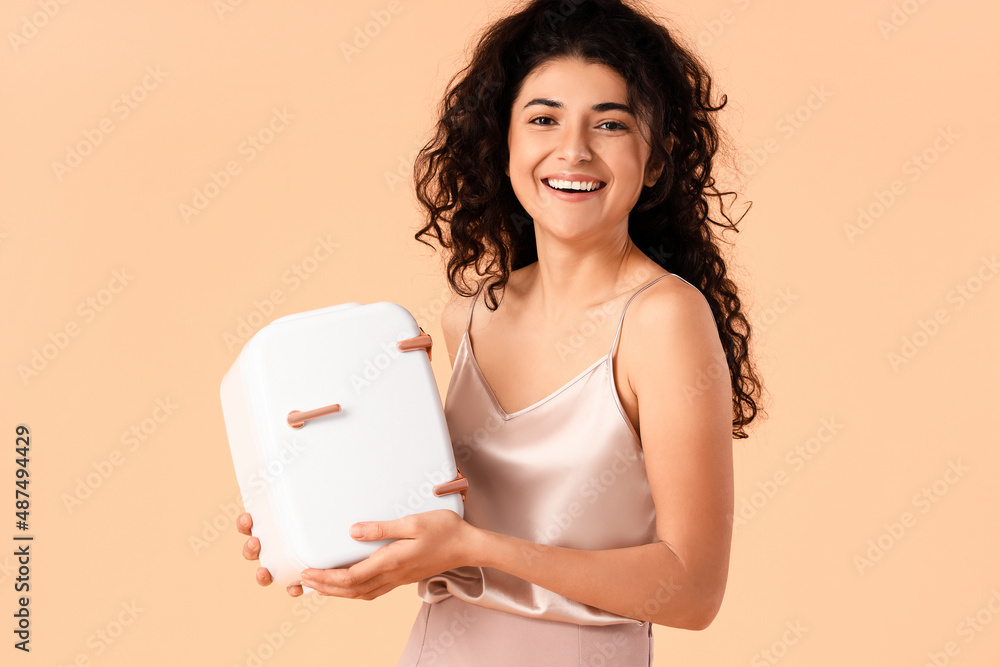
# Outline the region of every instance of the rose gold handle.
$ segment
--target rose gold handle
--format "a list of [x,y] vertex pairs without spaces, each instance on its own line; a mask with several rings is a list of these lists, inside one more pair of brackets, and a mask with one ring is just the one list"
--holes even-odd
[[334,404],[304,412],[293,410],[288,413],[287,420],[288,425],[294,428],[301,428],[307,420],[341,411],[341,404]]
[[402,340],[397,343],[397,348],[401,351],[409,351],[417,349],[425,349],[428,355],[428,359],[432,360],[431,352],[432,346],[431,336],[425,333],[422,327],[417,327],[420,329],[421,335],[413,338]]
[[458,475],[454,480],[440,484],[434,487],[433,491],[436,496],[440,496],[461,491],[463,503],[465,503],[466,491],[469,485],[467,480],[457,467]]

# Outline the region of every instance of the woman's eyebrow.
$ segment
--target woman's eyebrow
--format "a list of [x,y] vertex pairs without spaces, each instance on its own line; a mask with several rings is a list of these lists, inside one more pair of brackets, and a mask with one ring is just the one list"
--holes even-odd
[[[634,115],[630,107],[624,104],[615,102],[604,102],[596,104],[591,107],[593,111],[600,113],[614,110],[623,112],[632,115]],[[563,108],[564,104],[559,101],[546,98],[534,98],[525,104],[523,109],[533,105],[539,105],[556,108]]]

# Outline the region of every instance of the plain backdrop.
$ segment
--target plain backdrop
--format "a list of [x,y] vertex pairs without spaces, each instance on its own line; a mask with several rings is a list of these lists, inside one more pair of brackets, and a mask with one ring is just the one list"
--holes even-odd
[[[183,3],[10,0],[0,10],[0,311],[2,315],[0,520],[0,663],[50,665],[395,665],[420,604],[412,584],[370,602],[320,597],[307,604],[256,584],[231,517],[240,500],[222,418],[218,386],[248,336],[278,316],[351,301],[395,301],[410,310],[441,351],[432,362],[443,398],[450,371],[438,317],[448,292],[440,257],[412,239],[422,220],[409,183],[412,158],[430,133],[445,83],[464,63],[478,29],[507,12],[505,2],[446,0],[275,3],[258,0]],[[996,202],[1000,56],[996,47],[997,3],[888,0],[823,3],[748,0],[658,1],[650,4],[707,63],[728,103],[721,116],[732,149],[718,160],[720,186],[739,191],[735,214],[753,202],[728,253],[755,325],[755,349],[768,390],[768,418],[735,443],[736,520],[729,585],[721,613],[702,633],[655,626],[656,665],[991,665],[1000,651],[1000,534],[996,416],[1000,346],[1000,235]],[[18,575],[14,535],[33,534],[30,568],[31,653],[13,649]],[[29,530],[15,527],[15,427],[31,427]]]

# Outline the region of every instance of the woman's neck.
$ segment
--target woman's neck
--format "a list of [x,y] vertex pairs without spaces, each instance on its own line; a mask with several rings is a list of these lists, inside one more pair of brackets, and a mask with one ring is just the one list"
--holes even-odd
[[623,244],[608,244],[593,248],[584,253],[578,251],[568,252],[565,248],[546,253],[540,247],[538,261],[524,268],[524,274],[520,289],[524,306],[531,309],[544,323],[553,325],[577,319],[582,312],[599,306],[663,273],[662,269],[642,254],[627,235]]

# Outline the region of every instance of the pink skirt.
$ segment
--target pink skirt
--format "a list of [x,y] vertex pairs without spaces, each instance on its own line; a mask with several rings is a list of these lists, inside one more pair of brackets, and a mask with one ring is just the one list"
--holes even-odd
[[651,667],[653,658],[652,624],[648,621],[642,624],[584,625],[528,617],[478,606],[452,596],[433,604],[424,602],[419,611],[397,667],[598,667],[610,665],[621,667]]

